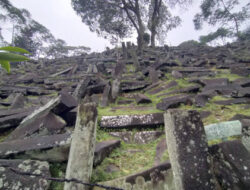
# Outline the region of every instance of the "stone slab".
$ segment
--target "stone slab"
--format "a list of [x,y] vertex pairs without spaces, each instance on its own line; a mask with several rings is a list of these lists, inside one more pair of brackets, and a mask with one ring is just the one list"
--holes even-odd
[[64,134],[54,135],[47,136],[37,137],[26,139],[21,139],[5,142],[0,143],[0,157],[3,158],[7,158],[13,155],[14,155],[28,151],[41,150],[48,149],[65,145],[69,144],[71,140],[71,136],[69,132]]
[[221,139],[233,136],[241,136],[242,134],[242,126],[240,121],[236,120],[237,121],[230,121],[218,123],[207,125],[204,127],[208,142],[210,140]]
[[42,178],[26,175],[16,174],[18,173],[13,172],[13,171],[9,169],[12,168],[21,172],[25,172],[27,173],[43,175],[47,177],[50,177],[49,165],[48,162],[44,162],[31,160],[4,160],[0,159],[0,189],[3,190],[35,190],[41,189],[42,190],[47,190],[49,187],[50,183],[49,181]]
[[164,123],[163,118],[163,114],[161,113],[152,113],[154,114],[136,115],[129,115],[111,116],[104,116],[101,118],[100,127],[103,128],[108,128],[112,129],[119,128],[127,128],[140,127],[138,128],[145,127],[155,127],[163,124]]
[[166,112],[164,115],[166,138],[169,156],[172,167],[174,178],[175,184],[175,188],[179,190],[187,190],[194,189],[209,190],[216,189],[215,184],[215,180],[211,170],[210,159],[208,152],[208,148],[207,141],[203,125],[198,112],[190,110],[191,111],[173,109]]
[[93,165],[96,166],[100,164],[114,149],[120,146],[121,142],[122,141],[116,140],[110,140],[108,141],[103,141],[96,144],[94,154],[94,161]]
[[30,122],[25,125],[22,125],[22,127],[18,127],[9,135],[5,141],[8,141],[20,139],[29,138],[35,135],[36,137],[39,136],[51,135],[56,134],[62,131],[62,129],[66,126],[66,122],[60,117],[51,112],[49,112],[37,118],[37,119]]

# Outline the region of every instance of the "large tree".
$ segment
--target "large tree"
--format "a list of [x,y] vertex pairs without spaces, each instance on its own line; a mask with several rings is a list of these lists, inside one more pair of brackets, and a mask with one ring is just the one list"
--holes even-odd
[[[65,54],[67,54],[64,52],[68,52],[68,48],[64,48],[68,45],[64,41],[60,39],[56,39],[47,28],[33,19],[30,14],[26,9],[20,9],[12,5],[9,0],[0,0],[0,41],[4,42],[4,44],[8,44],[3,37],[1,32],[3,27],[13,25],[12,34],[12,45],[14,45],[26,49],[33,54],[33,57],[39,57],[40,55],[54,57],[49,54],[53,54],[53,50],[55,55],[59,51],[54,47],[63,48],[59,50]],[[50,51],[47,50],[50,49]]]
[[[162,44],[164,43],[166,38],[166,34],[172,29],[176,27],[180,24],[181,20],[178,16],[172,16],[170,11],[169,10],[167,3],[171,3],[171,1],[157,0],[151,0],[151,2],[149,6],[149,11],[148,28],[151,33],[151,46],[155,47],[155,38],[158,37],[158,41]],[[174,2],[177,3],[179,2]]]
[[33,20],[32,21],[20,29],[16,34],[14,38],[14,45],[25,49],[32,53],[32,54],[37,55],[41,52],[42,48],[46,43],[49,44],[54,43],[56,40],[53,35],[52,35],[48,29],[39,23]]
[[220,28],[223,28],[232,32],[238,38],[240,37],[240,33],[242,24],[248,19],[250,18],[250,3],[243,3],[242,0],[240,4],[239,0],[238,0],[203,0],[203,1],[200,7],[201,8],[201,12],[195,15],[194,22],[196,30],[197,29],[201,29],[202,27],[203,22],[207,22],[209,25],[216,26]]
[[[171,29],[175,27],[180,23],[180,19],[177,17],[172,17],[168,9],[168,3],[176,4],[175,0],[104,0],[72,0],[72,5],[77,14],[81,16],[83,22],[89,26],[90,30],[96,32],[101,35],[106,36],[112,36],[116,35],[121,38],[128,37],[135,30],[137,34],[137,41],[139,50],[145,44],[143,37],[145,33],[148,29],[151,34],[151,45],[155,46],[155,37],[167,32]],[[177,3],[181,2],[186,2],[191,0],[178,0]]]

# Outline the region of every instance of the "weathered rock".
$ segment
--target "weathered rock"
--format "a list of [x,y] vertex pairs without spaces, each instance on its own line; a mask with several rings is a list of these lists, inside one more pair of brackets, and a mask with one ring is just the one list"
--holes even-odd
[[183,75],[178,71],[174,71],[176,70],[172,71],[171,75],[175,78],[178,79],[183,78]]
[[246,77],[250,75],[250,69],[245,67],[241,67],[233,66],[235,67],[231,67],[230,70],[232,74],[235,74]]
[[159,97],[173,94],[182,93],[197,93],[199,91],[200,87],[199,85],[195,85],[191,86],[183,88],[177,90],[169,91],[171,92],[161,94],[156,97]]
[[[66,174],[66,178],[74,178],[88,183],[90,179],[92,174],[92,170],[94,159],[94,154],[96,137],[97,115],[97,111],[95,103],[86,103],[83,101],[80,105],[78,109],[77,118],[75,128],[72,139],[67,167]],[[64,190],[69,190],[73,189],[82,190],[88,189],[88,187],[75,183],[71,182],[69,183],[65,183]]]
[[127,104],[131,104],[135,101],[131,99],[126,99],[124,100],[118,100],[117,103],[118,105]]
[[133,91],[138,90],[140,90],[148,86],[149,84],[148,82],[142,81],[122,81],[121,84],[121,90],[125,92]]
[[167,151],[167,148],[166,139],[164,138],[157,144],[156,149],[156,154],[155,158],[154,165],[159,165],[161,163],[162,157],[165,151]]
[[171,166],[172,166],[174,176],[175,188],[179,190],[186,189],[186,190],[195,189],[206,189],[211,190],[216,188],[214,176],[212,176],[210,161],[210,158],[208,152],[208,147],[204,130],[203,125],[198,112],[194,111],[168,110],[164,115],[166,137]]
[[199,94],[195,96],[195,105],[198,107],[204,107],[208,101],[209,100],[209,96],[205,94]]
[[126,132],[110,132],[109,134],[112,136],[121,138],[124,142],[129,143],[142,144],[146,144],[151,142],[157,139],[162,135],[164,134],[164,132],[158,131],[142,131],[133,133],[133,132],[128,131]]
[[0,130],[5,130],[18,126],[21,122],[22,120],[28,116],[33,112],[34,108],[32,109],[25,109],[25,111],[16,113],[17,114],[13,114],[3,117],[0,118]]
[[116,65],[112,73],[113,78],[115,79],[119,79],[120,80],[122,76],[123,71],[124,73],[125,66],[124,62],[120,61],[119,60],[116,64]]
[[97,104],[95,105],[99,105],[100,99],[100,95],[98,94],[92,94],[90,98],[91,98],[91,102],[93,102]]
[[250,87],[250,79],[248,78],[240,78],[233,81],[234,84],[237,84],[243,87]]
[[164,123],[163,118],[163,114],[161,113],[153,113],[155,114],[136,115],[129,115],[111,116],[104,116],[101,118],[100,127],[103,128],[109,128],[113,129],[118,128],[128,128],[139,127],[137,128],[146,127],[155,127]]
[[205,132],[206,134],[207,140],[211,140],[222,139],[233,136],[241,136],[242,134],[242,126],[240,121],[236,120],[237,121],[230,121],[218,123],[207,125],[203,128],[205,128]]
[[200,113],[201,119],[203,119],[211,115],[212,113],[209,111],[201,111]]
[[142,90],[145,92],[147,92],[153,89],[154,88],[158,87],[160,85],[165,83],[163,81],[159,81],[155,83],[150,85],[144,89]]
[[237,95],[236,93],[234,94],[236,98],[237,97],[250,97],[250,87],[247,87],[239,89]]
[[27,91],[27,95],[39,96],[43,95],[47,95],[55,93],[55,91],[51,90],[47,90],[39,88],[31,88],[29,89],[28,87]]
[[81,83],[78,83],[78,84],[73,94],[73,95],[77,100],[78,102],[85,96],[87,92],[87,88],[91,80],[90,77],[85,77],[84,79],[79,82]]
[[31,176],[27,175],[23,175],[15,172],[10,169],[13,169],[19,172],[47,176],[45,177],[50,177],[49,164],[46,162],[37,161],[31,160],[0,160],[0,179],[1,183],[0,185],[0,189],[5,190],[22,190],[31,189],[35,190],[36,189],[47,190],[49,187],[50,183],[48,180],[38,177]]
[[60,96],[60,100],[58,104],[53,108],[52,107],[52,112],[58,115],[60,115],[68,111],[69,111],[74,108],[78,105],[76,99],[71,95],[66,92],[61,92],[59,98]]
[[161,87],[155,88],[153,89],[148,92],[150,95],[159,93],[160,92],[164,90],[166,90],[173,87],[178,85],[179,84],[175,81],[172,81],[164,85],[159,86]]
[[[158,165],[147,170],[128,176],[120,178],[105,182],[101,182],[101,184],[114,187],[121,188],[128,190],[132,190],[151,189],[156,190],[165,189],[174,190],[174,186],[172,178],[173,178],[171,168],[170,170],[171,166],[168,162],[164,162],[164,163]],[[93,190],[101,190],[101,188],[95,186]]]
[[213,102],[216,104],[222,105],[226,105],[241,104],[246,104],[250,103],[250,98],[237,98],[233,99],[225,100],[217,101]]
[[101,107],[105,107],[108,106],[110,98],[112,97],[110,97],[111,95],[111,89],[110,84],[107,84],[104,89],[101,100],[100,105]]
[[90,96],[94,94],[99,94],[103,93],[104,87],[105,89],[106,83],[104,82],[99,82],[99,83],[92,85],[88,86],[87,89],[87,94]]
[[0,143],[0,157],[3,158],[8,158],[8,157],[17,155],[21,153],[25,153],[29,151],[42,150],[44,150],[69,144],[71,140],[71,136],[68,132],[64,134],[54,135],[38,137],[35,137],[27,139],[21,139],[10,141]]
[[228,78],[218,78],[214,79],[204,79],[200,80],[201,84],[205,85],[207,87],[215,87],[222,86],[226,86],[230,83],[229,82]]
[[158,82],[159,80],[158,73],[155,69],[151,68],[149,70],[149,75],[150,79],[153,84]]
[[54,74],[50,75],[50,77],[54,77],[58,76],[69,73],[72,69],[74,67],[70,67]]
[[233,117],[229,119],[230,121],[235,120],[240,120],[241,121],[243,119],[250,119],[250,116],[245,115],[241,114],[237,114],[233,116]]
[[250,164],[250,154],[238,139],[234,141],[227,141],[213,146],[211,151],[214,156],[213,160],[215,169],[215,174],[221,185],[224,189],[249,189],[250,187],[250,170],[249,172]]
[[183,104],[181,103],[188,105],[186,104],[192,105],[192,103],[191,96],[189,95],[175,95],[177,96],[173,96],[162,99],[162,101],[161,102],[157,104],[157,109],[165,111],[170,108],[176,108],[181,104]]
[[210,74],[211,72],[210,70],[205,68],[199,67],[183,67],[183,68],[176,70],[181,73],[185,76],[192,74],[199,73],[201,74],[201,76],[205,74]]
[[49,113],[45,113],[45,114],[26,124],[27,125],[22,125],[21,127],[17,127],[7,138],[6,141],[9,141],[19,139],[29,138],[33,136],[40,136],[57,134],[57,133],[61,132],[66,125],[66,122],[61,118],[50,112]]
[[28,107],[30,108],[18,109],[4,109],[0,110],[0,118],[13,115],[25,112],[31,112],[36,108],[32,107]]
[[114,149],[118,147],[119,147],[121,142],[118,140],[108,140],[110,141],[105,141],[97,143],[95,147],[94,156],[94,161],[93,165],[96,166],[100,164],[113,150]]
[[233,96],[231,97],[236,96],[236,98],[239,91],[243,88],[238,85],[232,84],[230,84],[226,86],[222,85],[223,86],[205,86],[202,91],[202,93],[206,93],[207,91],[214,92],[220,95],[227,96]]
[[[45,105],[36,110],[35,110],[31,113],[29,113],[29,115],[23,119],[19,126],[19,128],[23,128],[21,127],[24,126],[35,121],[38,118],[49,112],[51,112],[49,111],[53,109],[58,105],[60,105],[61,99],[61,96],[58,97],[51,100]],[[62,108],[64,108],[66,107],[62,106]],[[10,116],[8,117],[14,117],[12,116],[14,115]],[[64,105],[63,102],[61,105]],[[57,110],[56,108],[55,110]]]
[[120,92],[120,85],[121,83],[119,79],[116,79],[112,81],[111,92],[112,101],[115,101],[118,96]]
[[20,94],[17,94],[12,103],[11,106],[12,109],[24,108],[26,103],[27,103],[27,99],[26,98],[23,94],[19,93]]
[[135,96],[136,102],[137,104],[152,103],[151,99],[150,99],[146,96],[143,94],[138,94]]

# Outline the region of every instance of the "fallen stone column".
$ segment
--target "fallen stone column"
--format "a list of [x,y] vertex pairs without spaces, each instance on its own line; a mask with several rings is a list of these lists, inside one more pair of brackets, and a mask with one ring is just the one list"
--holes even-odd
[[[94,157],[95,144],[96,136],[97,114],[96,103],[81,103],[78,108],[77,118],[75,128],[73,135],[71,144],[69,158],[66,173],[66,179],[75,178],[84,182],[89,182],[91,177]],[[79,190],[87,190],[89,187],[85,186],[71,182],[72,183],[65,183],[64,190],[70,190],[74,189]]]
[[109,129],[128,128],[134,128],[151,127],[155,127],[163,124],[164,122],[162,113],[151,113],[153,114],[137,115],[130,115],[110,116],[104,116],[101,118],[100,127],[103,128]]
[[175,186],[176,189],[181,190],[189,190],[193,189],[206,190],[213,190],[217,189],[215,184],[216,182],[214,177],[212,174],[212,168],[210,164],[210,158],[208,152],[208,148],[207,141],[203,125],[198,112],[196,111],[168,110],[164,115],[164,119],[167,145],[169,156],[173,171]]

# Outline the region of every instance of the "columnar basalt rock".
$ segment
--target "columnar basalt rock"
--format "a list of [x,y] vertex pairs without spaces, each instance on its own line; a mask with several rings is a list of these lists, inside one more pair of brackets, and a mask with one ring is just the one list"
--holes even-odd
[[109,102],[111,98],[111,89],[110,84],[106,84],[106,85],[103,92],[100,104],[100,106],[104,107],[108,106]]
[[[42,175],[48,177],[50,177],[49,164],[48,162],[44,162],[32,160],[2,160],[1,158],[0,163],[0,189],[5,190],[19,190],[38,189],[45,190],[49,189],[50,182],[48,180],[41,178],[32,176],[32,174],[37,175]],[[19,173],[27,173],[31,175],[23,175]],[[14,170],[18,171],[16,172],[12,171]]]
[[207,141],[202,122],[199,113],[196,111],[189,111],[177,110],[169,110],[164,114],[164,118],[166,137],[167,144],[170,161],[172,168],[174,176],[175,188],[179,190],[189,190],[193,189],[206,190],[213,190],[217,189],[215,179],[213,175],[211,163],[210,158],[208,152],[208,148]]
[[86,94],[88,85],[89,85],[90,81],[90,77],[87,77],[83,79],[78,84],[73,94],[73,96],[77,99],[78,103]]
[[[75,178],[88,183],[90,180],[94,159],[94,155],[96,136],[97,114],[96,104],[92,102],[86,104],[83,100],[78,109],[77,118],[71,144],[69,158],[66,173],[66,179]],[[88,187],[83,185],[71,182],[72,183],[65,183],[64,190],[70,190],[74,189],[79,190],[85,190],[89,189]]]
[[101,118],[100,127],[103,128],[117,129],[122,128],[132,128],[137,127],[135,128],[150,127],[156,127],[163,124],[164,123],[163,118],[163,114],[161,113],[152,113],[154,114],[136,115],[130,115],[110,116],[104,116]]

